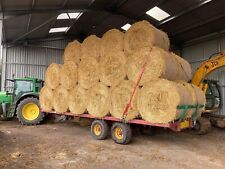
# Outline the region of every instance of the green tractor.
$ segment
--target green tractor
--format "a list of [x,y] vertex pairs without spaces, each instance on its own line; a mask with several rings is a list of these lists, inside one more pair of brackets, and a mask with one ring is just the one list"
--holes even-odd
[[0,116],[1,120],[8,120],[16,116],[21,123],[25,125],[33,125],[38,124],[44,119],[44,115],[45,114],[40,111],[39,98],[39,93],[41,89],[43,86],[43,81],[35,78],[29,78],[27,77],[23,78],[16,78],[12,80],[8,79],[6,79],[14,83],[12,93],[8,92],[9,91],[4,92],[0,92]]

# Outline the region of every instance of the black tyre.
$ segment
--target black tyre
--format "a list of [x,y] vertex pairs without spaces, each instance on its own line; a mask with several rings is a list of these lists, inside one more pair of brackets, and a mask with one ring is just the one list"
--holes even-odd
[[29,97],[24,99],[18,104],[16,111],[17,117],[21,124],[26,125],[36,125],[42,122],[45,116],[45,114],[40,111],[39,99],[33,97]]
[[126,124],[117,122],[113,124],[111,128],[111,136],[115,143],[120,144],[124,144],[124,145],[129,143],[131,140],[132,136],[132,132],[130,126]]
[[91,125],[91,134],[94,139],[99,140],[103,140],[107,138],[109,131],[108,125],[105,121],[101,120],[94,120]]

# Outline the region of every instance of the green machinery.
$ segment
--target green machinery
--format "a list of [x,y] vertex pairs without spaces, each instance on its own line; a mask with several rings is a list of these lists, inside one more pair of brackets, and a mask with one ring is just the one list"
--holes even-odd
[[1,120],[7,120],[13,118],[15,115],[21,123],[25,125],[30,125],[39,124],[44,118],[44,114],[40,111],[39,100],[39,92],[43,85],[43,81],[35,78],[30,78],[27,77],[23,78],[16,78],[11,80],[9,79],[6,80],[13,82],[13,91],[11,92],[5,91],[7,92],[0,92],[0,114]]

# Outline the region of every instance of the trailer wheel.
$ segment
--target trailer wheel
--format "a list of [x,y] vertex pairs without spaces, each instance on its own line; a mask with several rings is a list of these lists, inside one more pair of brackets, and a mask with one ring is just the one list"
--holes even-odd
[[91,134],[94,139],[99,140],[103,140],[107,138],[109,130],[108,125],[105,121],[101,120],[94,120],[91,125]]
[[111,128],[111,136],[115,143],[122,144],[128,144],[131,140],[132,136],[132,132],[130,126],[126,124],[117,122],[113,124]]

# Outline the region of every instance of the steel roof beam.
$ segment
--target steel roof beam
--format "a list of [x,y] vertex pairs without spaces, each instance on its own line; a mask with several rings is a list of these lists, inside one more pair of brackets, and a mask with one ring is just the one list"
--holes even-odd
[[202,1],[196,5],[192,6],[191,7],[186,9],[187,10],[184,10],[181,12],[166,19],[160,22],[157,26],[158,27],[163,25],[168,22],[184,15],[190,13],[190,12],[199,8],[211,2],[213,0],[205,0],[203,1]]

